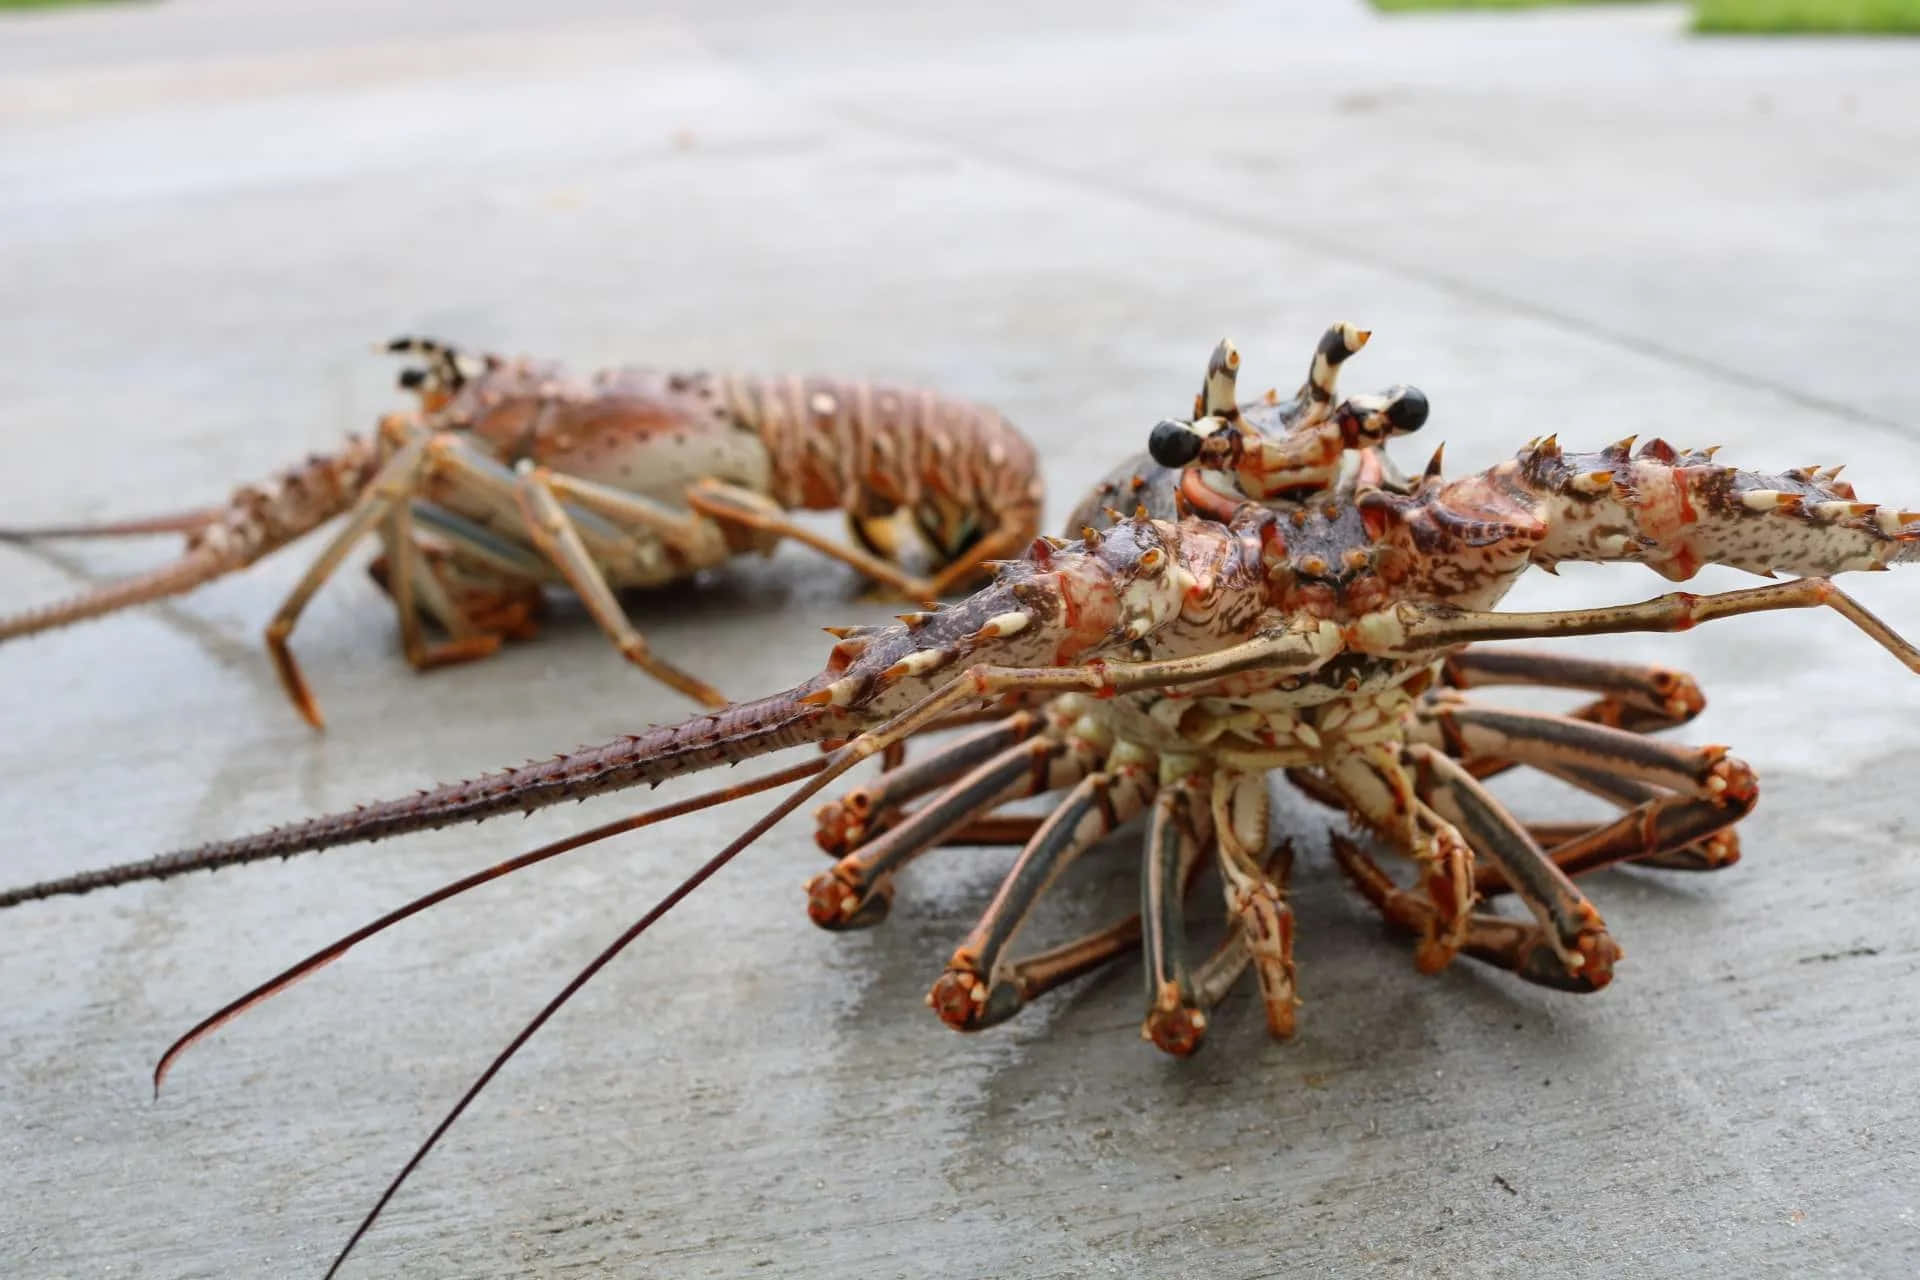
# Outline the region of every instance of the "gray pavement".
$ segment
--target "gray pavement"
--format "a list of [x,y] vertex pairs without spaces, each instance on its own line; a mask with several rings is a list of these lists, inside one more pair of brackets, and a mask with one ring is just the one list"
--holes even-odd
[[[826,370],[934,383],[997,403],[1043,446],[1054,512],[1187,398],[1213,340],[1232,334],[1253,382],[1289,385],[1319,328],[1344,316],[1376,330],[1354,385],[1421,384],[1455,469],[1483,465],[1547,429],[1577,443],[1655,432],[1759,465],[1848,462],[1863,495],[1918,505],[1920,81],[1910,43],[1690,40],[1677,6],[1382,21],[1355,4],[831,5],[802,17],[756,5],[466,4],[171,4],[0,16],[0,396],[6,523],[197,505],[370,421],[396,400],[367,342],[403,330],[576,359]],[[1731,743],[1764,780],[1739,868],[1707,879],[1612,873],[1593,888],[1629,955],[1604,995],[1574,1000],[1471,970],[1422,979],[1338,881],[1303,810],[1301,1035],[1272,1045],[1242,992],[1198,1059],[1169,1063],[1137,1042],[1137,971],[1092,979],[989,1035],[952,1036],[920,997],[1006,864],[1002,852],[954,853],[913,870],[885,929],[831,937],[805,924],[798,885],[819,865],[805,822],[788,823],[610,970],[506,1071],[362,1245],[356,1275],[1912,1275],[1920,1264],[1916,803],[1920,683],[1834,617],[1783,616],[1578,648],[1690,667],[1713,701],[1686,738]],[[419,919],[218,1035],[151,1101],[145,1072],[173,1033],[293,957],[460,871],[624,810],[620,802],[18,910],[0,920],[0,1275],[317,1275],[387,1175],[517,1023],[679,874],[748,819],[726,811],[574,856]],[[333,726],[313,736],[284,707],[256,637],[311,552],[303,546],[176,602],[0,649],[5,881],[43,877],[396,792],[683,715],[674,697],[626,669],[577,613],[491,661],[416,679],[400,661],[384,599],[352,572],[317,599],[296,639]],[[785,685],[818,665],[821,624],[883,617],[846,574],[789,550],[646,608],[653,642],[743,694]],[[0,550],[0,595],[12,608],[153,562],[161,544]],[[1125,841],[1077,875],[1043,927],[1058,937],[1120,911],[1133,892]],[[1516,607],[1640,598],[1662,584],[1628,568],[1530,583]],[[1851,587],[1908,633],[1920,634],[1920,580],[1893,573]]]

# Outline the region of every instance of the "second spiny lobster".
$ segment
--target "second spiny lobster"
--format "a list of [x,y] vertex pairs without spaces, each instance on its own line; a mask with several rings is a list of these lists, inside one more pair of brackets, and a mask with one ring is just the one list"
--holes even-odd
[[[1016,553],[1038,532],[1043,492],[1034,448],[994,409],[932,392],[820,377],[763,378],[619,368],[580,378],[552,362],[468,355],[430,339],[398,338],[385,349],[425,357],[399,380],[420,397],[421,411],[384,416],[375,434],[235,492],[224,507],[107,524],[0,530],[0,538],[184,533],[187,550],[170,566],[55,604],[0,618],[0,642],[181,593],[246,566],[339,515],[349,516],[268,623],[265,642],[281,682],[301,715],[317,728],[323,717],[288,643],[303,608],[360,539],[375,533],[384,547],[374,575],[393,599],[406,658],[418,669],[487,656],[505,639],[530,636],[548,585],[568,586],[626,659],[690,698],[716,707],[728,701],[712,685],[653,652],[615,595],[620,589],[662,586],[789,537],[834,557],[908,600],[931,601],[977,579],[986,561]],[[799,510],[844,510],[856,545],[825,538],[787,514]],[[923,577],[901,563],[908,531],[924,541],[933,565]]]

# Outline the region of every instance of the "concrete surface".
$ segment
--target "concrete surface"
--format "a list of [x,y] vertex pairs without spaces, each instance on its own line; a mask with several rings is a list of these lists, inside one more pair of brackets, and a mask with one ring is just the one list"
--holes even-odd
[[[1691,41],[1675,6],[1383,22],[1352,3],[905,6],[844,0],[796,17],[748,2],[675,6],[427,2],[405,5],[168,3],[0,18],[0,400],[6,521],[98,516],[201,502],[370,420],[395,398],[367,342],[401,330],[576,358],[832,370],[934,382],[997,402],[1044,446],[1054,511],[1190,394],[1214,339],[1235,336],[1253,383],[1292,384],[1321,325],[1348,316],[1377,330],[1352,384],[1424,386],[1455,469],[1483,464],[1549,428],[1574,443],[1654,431],[1764,466],[1848,461],[1864,495],[1918,504],[1920,87],[1910,43]],[[353,1275],[1913,1275],[1920,1259],[1913,754],[1920,745],[1920,683],[1836,618],[1806,615],[1586,646],[1694,668],[1713,701],[1686,738],[1733,743],[1765,783],[1738,869],[1705,879],[1613,873],[1592,886],[1629,954],[1611,990],[1576,1000],[1461,967],[1426,980],[1338,883],[1303,812],[1301,1035],[1271,1045],[1243,991],[1197,1060],[1167,1062],[1137,1042],[1137,970],[1092,979],[990,1035],[952,1036],[919,999],[1007,861],[1003,852],[946,854],[912,873],[887,928],[842,938],[806,926],[798,885],[819,863],[804,822],[789,823],[610,970],[506,1071],[363,1244]],[[459,872],[624,808],[618,799],[584,809],[15,911],[0,922],[0,1275],[19,1276],[317,1275],[384,1179],[523,1016],[748,813],[726,812],[573,856],[412,922],[196,1050],[157,1104],[144,1085],[153,1055],[200,1014],[322,941]],[[282,704],[256,634],[311,552],[302,547],[175,603],[0,649],[0,864],[15,882],[248,829],[681,716],[683,706],[618,663],[578,615],[490,662],[416,679],[401,664],[382,599],[354,572],[317,600],[296,640],[334,725],[315,737]],[[812,671],[825,623],[879,617],[846,576],[795,552],[662,597],[645,624],[659,647],[748,694]],[[15,608],[154,561],[159,543],[0,552],[0,596]],[[1130,845],[1075,878],[1047,923],[1056,937],[1122,910],[1132,894]],[[1626,568],[1534,583],[1516,605],[1641,598],[1661,584]],[[1852,584],[1891,621],[1920,634],[1920,574]]]

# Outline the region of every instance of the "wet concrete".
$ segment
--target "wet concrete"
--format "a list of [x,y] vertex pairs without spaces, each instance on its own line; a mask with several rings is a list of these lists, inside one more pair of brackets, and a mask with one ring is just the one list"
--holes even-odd
[[[871,374],[944,386],[997,403],[1043,445],[1054,512],[1191,394],[1212,341],[1231,333],[1253,383],[1291,385],[1319,328],[1345,316],[1376,329],[1352,385],[1421,384],[1455,469],[1485,464],[1543,430],[1595,444],[1638,430],[1769,466],[1848,461],[1863,496],[1920,502],[1913,227],[1920,92],[1906,44],[1691,41],[1675,7],[1381,22],[1357,6],[837,6],[802,20],[742,3],[629,18],[615,5],[406,7],[113,6],[0,20],[0,339],[7,523],[196,505],[369,422],[396,399],[368,341],[406,330],[566,357]],[[1138,1043],[1136,971],[1094,979],[986,1036],[952,1036],[919,999],[1008,861],[1002,852],[951,852],[911,872],[885,929],[835,938],[805,925],[798,886],[819,864],[804,822],[788,823],[605,974],[507,1070],[363,1245],[359,1275],[982,1274],[1905,1275],[1920,1252],[1912,926],[1920,894],[1907,763],[1920,740],[1920,683],[1834,616],[1781,616],[1576,647],[1692,668],[1713,702],[1684,738],[1731,743],[1763,776],[1740,867],[1712,878],[1607,874],[1592,887],[1629,955],[1607,993],[1574,1000],[1471,969],[1423,979],[1336,880],[1303,809],[1301,1035],[1271,1045],[1245,992],[1229,1003],[1203,1056],[1172,1064]],[[753,804],[575,855],[412,922],[197,1049],[155,1104],[144,1075],[169,1037],[273,968],[445,878],[623,810],[620,802],[18,910],[0,921],[1,1274],[177,1276],[318,1274],[381,1182],[517,1023],[686,868],[747,821]],[[384,600],[355,568],[316,600],[295,640],[332,722],[316,737],[283,705],[256,636],[313,551],[304,545],[180,601],[0,649],[5,879],[38,878],[337,807],[681,716],[684,706],[622,665],[575,612],[489,662],[417,679],[401,663]],[[746,695],[807,675],[825,652],[817,626],[883,617],[847,574],[792,551],[644,605],[656,647]],[[0,551],[0,595],[16,607],[153,562],[162,543]],[[1040,928],[1059,938],[1129,908],[1126,842],[1075,877]],[[1530,583],[1517,607],[1641,598],[1662,584],[1628,568]],[[1920,633],[1920,594],[1898,573],[1849,587],[1907,631]]]

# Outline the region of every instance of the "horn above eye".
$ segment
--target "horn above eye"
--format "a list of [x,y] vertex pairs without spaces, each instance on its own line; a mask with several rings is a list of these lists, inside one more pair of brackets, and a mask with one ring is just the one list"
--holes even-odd
[[1149,452],[1155,462],[1167,468],[1180,468],[1194,460],[1200,453],[1204,437],[1185,422],[1168,419],[1157,423],[1152,429],[1149,440]]

